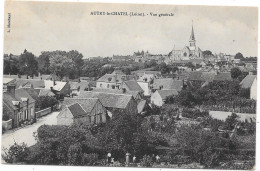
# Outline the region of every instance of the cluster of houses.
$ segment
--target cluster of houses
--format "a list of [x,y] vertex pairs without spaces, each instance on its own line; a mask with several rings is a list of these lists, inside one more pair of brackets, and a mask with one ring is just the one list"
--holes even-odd
[[[177,96],[182,89],[194,82],[201,82],[203,87],[212,81],[227,81],[232,80],[230,69],[235,66],[224,65],[220,68],[204,65],[204,61],[199,59],[192,59],[194,63],[201,66],[194,70],[187,68],[181,64],[175,65],[179,68],[174,77],[168,78],[162,75],[160,71],[156,71],[142,70],[132,71],[130,75],[127,75],[120,70],[116,70],[110,74],[106,74],[96,80],[86,77],[81,77],[76,80],[57,81],[57,77],[50,75],[40,75],[32,78],[27,76],[8,75],[4,75],[3,84],[4,97],[3,100],[3,110],[12,120],[12,128],[19,127],[22,122],[36,119],[35,111],[36,113],[35,103],[36,99],[41,96],[52,96],[61,101],[61,111],[57,118],[59,125],[70,125],[74,123],[84,123],[87,125],[93,125],[106,122],[115,112],[137,114],[144,115],[151,110],[151,105],[162,106],[169,96]],[[250,90],[250,99],[257,99],[256,89],[257,85],[256,69],[253,64],[247,64],[246,66],[238,67],[241,71],[247,75],[240,83],[241,87]]]

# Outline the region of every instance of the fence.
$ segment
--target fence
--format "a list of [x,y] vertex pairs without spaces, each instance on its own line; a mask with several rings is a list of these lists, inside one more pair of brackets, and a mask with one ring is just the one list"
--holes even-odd
[[45,109],[44,109],[37,112],[36,113],[36,118],[38,118],[46,115],[52,112],[52,107],[50,107]]
[[2,121],[2,125],[5,130],[13,129],[12,128],[12,119],[7,120],[9,121]]

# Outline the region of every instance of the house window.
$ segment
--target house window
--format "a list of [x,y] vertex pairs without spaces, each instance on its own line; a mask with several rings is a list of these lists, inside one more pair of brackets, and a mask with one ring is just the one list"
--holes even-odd
[[187,53],[185,51],[184,54],[185,58],[187,55]]
[[102,87],[102,84],[100,84],[100,87]]
[[115,85],[112,85],[112,89],[115,89]]
[[27,108],[24,112],[24,119],[27,120],[28,120],[28,112]]
[[109,84],[107,84],[107,88],[109,88]]

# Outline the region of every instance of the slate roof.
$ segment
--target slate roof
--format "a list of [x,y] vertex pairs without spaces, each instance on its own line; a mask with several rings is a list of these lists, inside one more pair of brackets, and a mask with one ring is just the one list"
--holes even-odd
[[169,90],[164,89],[166,90],[157,90],[162,99],[164,100],[169,96],[174,95],[178,95],[178,94],[177,90],[173,89],[167,89]]
[[91,112],[98,100],[97,98],[67,98],[65,97],[63,102],[62,104],[62,108],[66,107],[64,106],[69,106],[74,104],[76,103],[80,104],[80,105],[84,110],[85,112],[89,114],[90,112],[91,114]]
[[232,80],[231,73],[229,72],[221,72],[219,73],[215,76],[214,80],[219,81],[228,81]]
[[162,87],[162,89],[174,89],[178,91],[181,91],[183,87],[183,81],[181,80],[174,80],[171,78],[164,78],[160,79],[154,79],[153,86],[152,84],[154,90],[155,89],[160,89],[161,85]]
[[88,115],[79,103],[74,103],[76,104],[73,104],[69,106],[68,107],[68,108],[72,114],[74,118],[78,118],[81,117]]
[[130,91],[145,92],[143,90],[137,82],[136,80],[130,80],[128,81],[124,81],[124,85],[126,85]]
[[247,75],[240,83],[241,87],[244,88],[251,88],[252,85],[254,80],[257,78],[256,75]]
[[104,107],[115,108],[122,109],[126,109],[126,108],[129,103],[133,98],[133,96],[132,95],[122,94],[107,93],[97,92],[85,91],[81,91],[78,97],[81,98],[98,98],[103,105]]

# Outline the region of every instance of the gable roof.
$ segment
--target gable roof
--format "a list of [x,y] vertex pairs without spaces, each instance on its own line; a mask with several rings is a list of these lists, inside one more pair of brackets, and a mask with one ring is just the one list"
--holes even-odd
[[16,79],[15,84],[16,84],[16,88],[21,88],[25,87],[30,88],[28,87],[39,88],[44,88],[45,86],[44,82],[43,80],[27,79]]
[[15,110],[19,109],[15,106],[13,102],[15,101],[19,101],[20,103],[20,107],[27,106],[27,104],[24,104],[24,99],[28,99],[28,103],[31,104],[29,103],[34,103],[35,101],[29,94],[26,90],[22,89],[16,89],[15,92],[15,96],[12,96],[10,93],[6,92],[3,93],[3,100],[4,104],[8,106],[8,108]]
[[251,88],[252,85],[255,79],[257,78],[256,75],[247,75],[240,83],[241,87],[244,88]]
[[157,90],[162,99],[164,100],[169,96],[174,95],[178,95],[178,94],[177,90],[173,89],[170,89],[166,90]]
[[98,99],[96,98],[66,98],[65,96],[62,106],[63,109],[65,106],[69,106],[73,104],[77,103],[81,105],[82,109],[84,109],[85,112],[89,114],[89,112],[90,114],[95,105],[98,101]]
[[178,91],[181,91],[183,87],[183,81],[181,80],[175,80],[171,78],[164,78],[160,79],[154,79],[153,85],[153,89],[160,89],[161,85],[162,87],[162,89],[174,89]]
[[98,98],[103,105],[105,107],[114,108],[125,109],[129,103],[133,98],[133,96],[132,95],[122,94],[107,93],[99,92],[81,91],[78,97],[81,98]]
[[124,81],[124,85],[127,86],[130,91],[132,91],[145,92],[143,90],[137,82],[136,80],[131,80],[127,81]]
[[79,103],[74,103],[76,104],[73,104],[69,106],[68,107],[68,108],[75,119],[76,118],[82,117],[87,115],[86,111],[85,111]]

